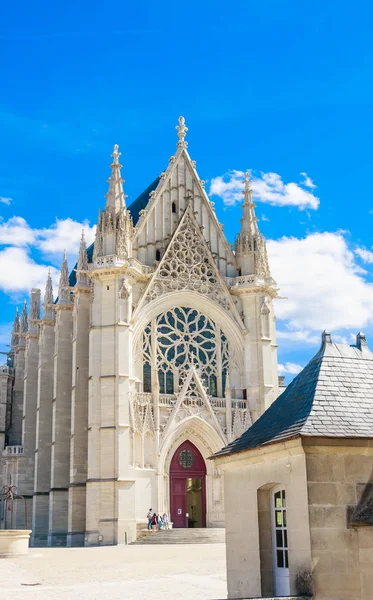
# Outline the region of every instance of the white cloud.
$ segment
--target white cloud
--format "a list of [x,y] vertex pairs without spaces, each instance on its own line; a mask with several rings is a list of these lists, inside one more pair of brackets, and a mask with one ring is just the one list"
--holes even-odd
[[356,254],[366,263],[372,264],[373,262],[373,252],[367,250],[363,248],[357,248],[355,251]]
[[10,203],[11,203],[13,199],[9,197],[0,196],[0,203],[7,204],[5,205],[10,205]]
[[366,272],[356,263],[354,254],[350,249],[342,232],[332,233],[327,232],[308,235],[302,239],[285,237],[278,240],[268,240],[268,250],[272,274],[280,288],[280,295],[289,299],[276,301],[276,310],[278,318],[287,321],[287,331],[279,333],[279,338],[290,340],[295,337],[301,342],[313,341],[314,331],[319,333],[324,329],[336,330],[351,328],[358,329],[373,321],[373,284],[365,280]]
[[[7,293],[27,292],[33,287],[44,289],[49,267],[35,262],[30,256],[26,248],[8,247],[0,252],[0,289]],[[55,284],[58,280],[58,270],[51,266],[51,271]]]
[[[251,174],[252,178],[251,186],[254,198],[259,201],[274,206],[297,206],[301,211],[307,208],[315,210],[319,208],[319,198],[314,195],[309,189],[316,187],[310,178],[304,173],[302,173],[303,181],[296,183],[294,182],[284,183],[280,175],[272,172],[262,173],[258,176]],[[242,171],[233,170],[223,175],[212,179],[210,187],[210,195],[216,195],[222,198],[225,205],[232,206],[242,201],[243,182],[244,174]]]
[[295,363],[287,362],[284,364],[278,364],[278,372],[283,375],[287,374],[296,375],[304,368],[300,365]]
[[30,227],[24,218],[15,216],[4,222],[0,222],[0,245],[23,246],[34,244],[36,239],[36,233]]
[[[22,291],[27,292],[33,287],[44,288],[49,266],[38,262],[35,256],[39,251],[46,262],[59,266],[62,260],[63,251],[66,250],[70,269],[76,263],[82,229],[84,228],[87,246],[94,240],[95,227],[91,227],[87,221],[80,223],[71,219],[58,220],[48,228],[40,229],[32,229],[25,219],[16,215],[7,221],[0,221],[0,246],[4,246],[0,253],[0,289],[10,294],[16,294]],[[52,265],[51,270],[55,285],[58,281],[58,270]]]
[[312,179],[308,176],[306,172],[302,172],[301,175],[302,175],[304,179],[303,181],[303,185],[309,188],[314,189],[317,187],[314,183]]
[[93,243],[96,226],[90,227],[89,222],[85,220],[82,224],[69,218],[64,220],[56,220],[56,223],[49,228],[38,230],[37,234],[38,238],[37,244],[40,250],[47,255],[56,254],[61,255],[65,249],[68,254],[76,254],[78,253],[82,230],[84,229],[87,246]]
[[277,340],[283,342],[287,345],[294,344],[301,346],[308,344],[314,345],[319,343],[321,338],[319,334],[315,334],[308,330],[295,330],[291,328],[287,330],[277,330]]

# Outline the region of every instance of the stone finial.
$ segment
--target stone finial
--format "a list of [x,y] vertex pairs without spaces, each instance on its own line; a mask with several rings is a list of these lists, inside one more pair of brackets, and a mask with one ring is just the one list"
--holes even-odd
[[119,149],[119,145],[117,144],[115,144],[113,150],[113,152],[111,156],[113,157],[113,164],[118,165],[119,165],[119,158],[121,155],[122,154],[118,151]]
[[178,136],[179,140],[177,144],[178,148],[179,147],[187,148],[187,142],[185,142],[186,132],[187,134],[188,129],[185,124],[185,118],[181,115],[178,120],[179,124],[176,128],[178,132]]
[[47,277],[43,303],[43,318],[47,320],[53,320],[54,318],[53,305],[54,301],[53,292],[53,287],[50,268]]
[[332,339],[331,334],[328,330],[324,330],[322,333],[322,345],[324,345],[328,343],[332,343]]
[[122,154],[118,151],[119,145],[115,143],[112,155],[113,161],[110,166],[111,170],[112,170],[110,178],[108,179],[109,187],[107,194],[105,195],[106,201],[106,209],[114,209],[116,213],[121,209],[125,208],[125,199],[126,197],[123,190],[123,185],[124,181],[121,176],[121,168],[122,166],[119,162],[119,158]]
[[28,329],[28,322],[27,307],[27,303],[26,298],[24,301],[22,313],[21,315],[20,328],[21,333],[27,333]]
[[31,289],[30,310],[30,321],[38,321],[40,318],[40,304],[41,290],[36,288]]
[[360,332],[359,332],[356,337],[356,345],[359,350],[361,350],[364,348],[368,348],[366,337],[364,333]]
[[44,299],[44,306],[48,305],[53,304],[53,287],[50,268],[48,272],[45,290]]
[[88,260],[86,246],[84,229],[83,228],[82,232],[79,250],[78,262],[77,266],[79,271],[80,270],[87,270],[88,268]]
[[20,325],[20,321],[18,307],[16,307],[15,318],[14,318],[12,335],[11,346],[14,347],[18,345],[19,339]]
[[244,194],[249,193],[251,193],[251,185],[250,185],[252,180],[250,179],[250,175],[249,171],[246,171],[244,174]]
[[77,268],[77,284],[87,286],[88,284],[88,279],[86,271],[88,270],[88,259],[85,238],[84,230],[82,230],[81,242],[80,243],[78,259]]
[[66,251],[65,249],[62,263],[60,275],[59,284],[58,303],[68,303],[70,294],[69,287],[69,276],[68,265],[66,255]]

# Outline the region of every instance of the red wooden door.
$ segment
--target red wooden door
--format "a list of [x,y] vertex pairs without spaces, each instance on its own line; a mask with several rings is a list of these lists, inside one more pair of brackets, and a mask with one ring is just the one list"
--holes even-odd
[[184,478],[172,477],[171,496],[171,516],[174,527],[181,528],[186,526],[186,479]]
[[188,440],[182,443],[174,454],[170,466],[170,515],[174,527],[188,527],[187,510],[187,480],[192,478],[201,479],[202,495],[202,526],[206,527],[206,467],[205,462],[201,454],[194,444]]

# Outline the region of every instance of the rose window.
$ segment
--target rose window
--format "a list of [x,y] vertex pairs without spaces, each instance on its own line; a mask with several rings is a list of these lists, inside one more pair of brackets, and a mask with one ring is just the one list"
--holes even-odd
[[143,366],[143,388],[145,392],[152,391],[152,383],[156,374],[151,371],[156,369],[161,394],[174,394],[182,387],[189,369],[193,366],[198,370],[209,394],[213,396],[223,396],[228,365],[228,345],[226,337],[219,327],[209,319],[206,315],[195,309],[181,307],[166,311],[153,320],[145,329],[142,344]]

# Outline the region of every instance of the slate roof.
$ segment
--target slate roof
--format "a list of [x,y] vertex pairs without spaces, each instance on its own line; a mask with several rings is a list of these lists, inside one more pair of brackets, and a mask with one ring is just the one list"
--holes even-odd
[[[139,219],[139,215],[140,211],[147,207],[151,191],[155,190],[158,185],[159,181],[159,176],[129,205],[128,210],[130,211],[133,221],[134,226],[136,225]],[[76,283],[76,276],[77,262],[74,267],[69,276],[69,284],[72,288]],[[93,259],[94,243],[92,243],[87,249],[88,263],[92,263]]]
[[213,457],[226,455],[299,436],[314,436],[360,438],[373,438],[373,354],[367,347],[364,334],[358,334],[356,346],[332,343],[329,332],[323,332],[321,348],[315,356],[268,409],[243,435],[218,452]]

